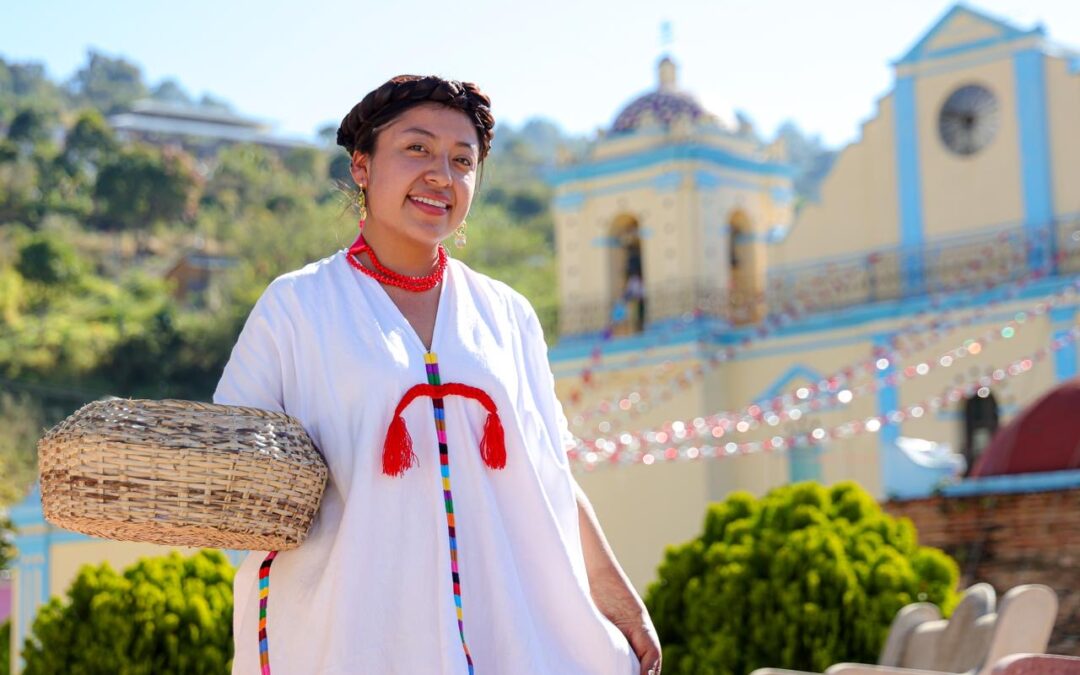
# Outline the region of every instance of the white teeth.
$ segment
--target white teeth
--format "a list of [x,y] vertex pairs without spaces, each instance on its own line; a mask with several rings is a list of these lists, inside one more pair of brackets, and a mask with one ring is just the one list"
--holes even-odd
[[448,208],[449,205],[447,203],[434,200],[423,197],[411,197],[416,201],[423,203],[441,208]]

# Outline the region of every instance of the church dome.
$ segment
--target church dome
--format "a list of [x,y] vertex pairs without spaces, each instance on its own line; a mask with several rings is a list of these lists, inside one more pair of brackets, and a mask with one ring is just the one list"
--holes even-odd
[[674,62],[665,56],[659,63],[659,88],[636,99],[629,104],[618,114],[612,127],[613,132],[625,132],[640,128],[646,119],[651,119],[663,127],[669,127],[678,117],[686,117],[695,122],[708,115],[703,106],[691,95],[676,88],[676,68]]
[[1020,412],[1011,422],[999,429],[978,459],[970,473],[971,477],[1074,470],[1080,469],[1080,418],[1075,414],[1080,407],[1080,379],[1073,379],[1058,386]]

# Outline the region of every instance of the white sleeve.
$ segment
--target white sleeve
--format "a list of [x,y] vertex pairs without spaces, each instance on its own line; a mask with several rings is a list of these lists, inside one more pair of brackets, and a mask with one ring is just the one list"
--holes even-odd
[[212,398],[213,403],[251,407],[284,413],[283,369],[283,357],[286,353],[280,348],[284,337],[281,333],[287,321],[272,283],[254,305],[234,346]]
[[555,390],[555,383],[548,355],[548,348],[544,338],[543,329],[534,309],[524,296],[519,296],[517,304],[519,309],[519,319],[522,330],[522,337],[526,371],[532,380],[531,384],[539,411],[545,421],[552,420],[556,428],[552,430],[552,439],[558,439],[561,446],[562,454],[559,458],[561,464],[568,465],[566,452],[577,447],[580,442],[571,432],[561,403],[558,399]]

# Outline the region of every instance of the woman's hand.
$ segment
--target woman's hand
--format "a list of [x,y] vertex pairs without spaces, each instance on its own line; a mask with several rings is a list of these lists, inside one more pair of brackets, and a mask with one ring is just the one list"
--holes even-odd
[[661,649],[657,633],[647,613],[638,620],[625,625],[615,624],[626,637],[632,649],[638,658],[641,665],[640,675],[660,675],[662,662]]

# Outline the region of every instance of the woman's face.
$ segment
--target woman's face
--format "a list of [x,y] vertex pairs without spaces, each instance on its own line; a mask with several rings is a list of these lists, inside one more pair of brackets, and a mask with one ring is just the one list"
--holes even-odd
[[477,132],[469,118],[461,111],[434,104],[422,104],[406,110],[377,134],[374,151],[369,156],[356,151],[353,156],[352,174],[358,185],[366,187],[368,218],[366,227],[384,228],[421,244],[434,245],[449,236],[464,220],[469,210],[474,191],[479,152]]

